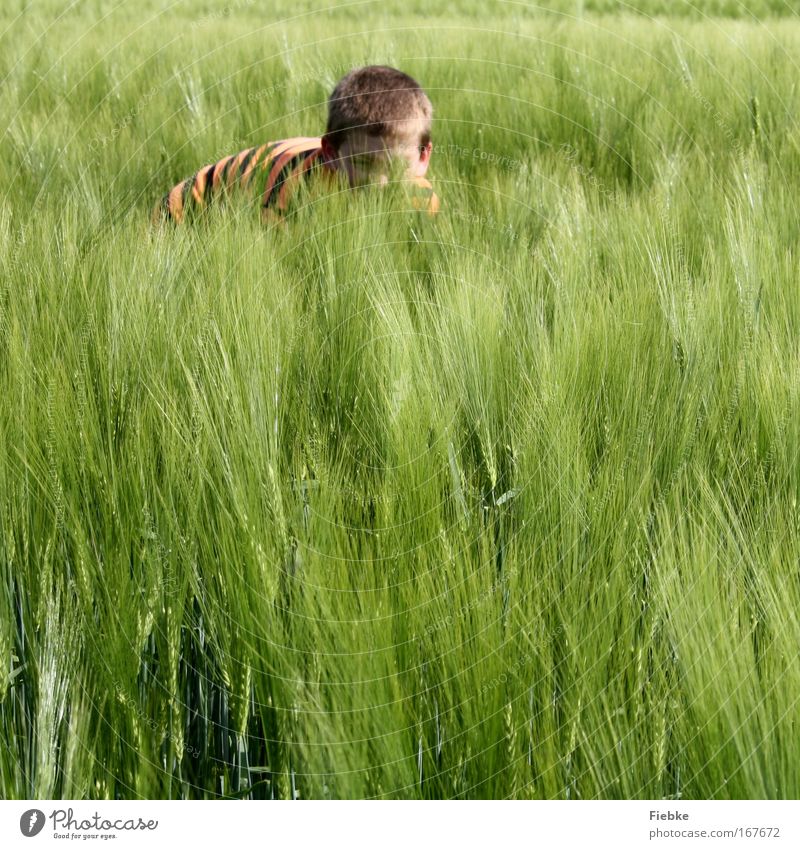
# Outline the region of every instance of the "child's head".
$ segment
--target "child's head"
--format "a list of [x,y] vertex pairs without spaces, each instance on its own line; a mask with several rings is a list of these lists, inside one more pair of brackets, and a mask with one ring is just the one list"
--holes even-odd
[[432,105],[426,94],[415,80],[399,70],[385,66],[368,66],[351,71],[337,83],[328,101],[329,112],[326,132],[322,139],[323,156],[330,165],[346,173],[352,186],[370,182],[387,183],[389,169],[398,165],[406,177],[422,177],[427,169],[432,149],[431,138]]

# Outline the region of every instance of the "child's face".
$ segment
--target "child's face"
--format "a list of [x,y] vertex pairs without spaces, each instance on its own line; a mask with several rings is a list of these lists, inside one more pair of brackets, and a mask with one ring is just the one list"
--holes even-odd
[[336,168],[345,172],[352,187],[372,184],[385,185],[391,181],[423,176],[427,169],[432,147],[430,141],[425,147],[414,144],[399,144],[390,149],[383,138],[362,132],[350,132],[335,154],[334,164]]

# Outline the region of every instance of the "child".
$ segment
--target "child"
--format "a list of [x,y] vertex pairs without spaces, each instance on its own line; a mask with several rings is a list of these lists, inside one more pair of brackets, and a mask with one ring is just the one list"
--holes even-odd
[[399,70],[385,66],[366,66],[349,72],[336,85],[329,99],[327,129],[322,137],[297,137],[276,141],[241,151],[202,168],[166,193],[153,211],[153,223],[166,218],[179,223],[187,213],[204,207],[221,194],[235,188],[259,199],[263,221],[278,219],[286,212],[292,193],[299,183],[313,178],[324,180],[334,186],[338,177],[344,176],[351,187],[373,184],[384,185],[389,181],[389,172],[399,173],[420,193],[412,198],[415,208],[424,208],[431,216],[438,211],[440,201],[425,178],[432,150],[431,135],[432,106],[428,97],[414,79]]

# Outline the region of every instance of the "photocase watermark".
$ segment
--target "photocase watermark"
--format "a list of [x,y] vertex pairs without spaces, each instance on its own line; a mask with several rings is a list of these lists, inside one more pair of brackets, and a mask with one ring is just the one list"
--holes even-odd
[[389,408],[390,417],[392,421],[396,420],[403,405],[411,390],[411,382],[407,371],[403,371],[393,382]]
[[[521,655],[502,673],[482,683],[479,691],[481,695],[505,684],[515,675],[521,671],[526,665],[532,662],[534,658],[531,651]],[[545,648],[553,642],[565,630],[563,625],[559,625],[535,646],[535,650],[540,650]]]
[[198,18],[190,24],[190,28],[193,29],[218,21],[230,16],[237,11],[254,6],[257,0],[235,0],[237,1],[226,5],[220,9],[208,13]]
[[588,183],[596,189],[599,194],[609,200],[617,200],[617,192],[607,186],[600,180],[592,169],[585,166],[578,161],[579,155],[579,151],[568,143],[563,143],[558,149],[558,153],[569,162],[572,169],[578,174]]
[[328,486],[340,496],[349,501],[357,504],[362,508],[370,508],[382,503],[391,504],[397,500],[393,493],[375,493],[368,495],[352,487],[337,481],[333,481],[327,471],[320,447],[316,440],[310,440],[307,444],[308,454],[313,466],[315,477],[294,483],[302,491],[305,502],[309,490],[323,486]]
[[[44,204],[45,197],[49,197],[44,190],[40,190],[37,194],[30,209],[15,236],[9,252],[9,259],[12,270],[17,271],[20,267],[20,256],[23,250],[28,245],[28,234],[31,227],[39,218],[39,214]],[[6,281],[6,290],[10,293],[10,282]]]
[[349,63],[329,66],[324,66],[298,74],[294,74],[276,83],[248,93],[248,102],[254,103],[292,86],[314,82],[320,82],[330,75],[344,74],[353,68]]
[[425,630],[425,635],[428,636],[450,628],[459,619],[463,618],[474,609],[487,603],[497,592],[507,589],[507,584],[512,577],[517,574],[517,569],[513,567],[505,571],[485,590],[471,599],[453,612],[428,625]]
[[46,408],[47,434],[45,440],[45,447],[47,458],[50,487],[57,527],[60,533],[65,533],[65,498],[58,466],[58,455],[56,443],[57,430],[55,420],[56,416],[54,410],[56,390],[52,378],[47,391]]
[[484,229],[489,229],[500,232],[506,236],[509,240],[514,241],[518,239],[519,235],[513,227],[508,223],[503,223],[497,220],[492,214],[484,215],[475,212],[453,209],[448,212],[452,216],[478,225]]
[[155,84],[123,117],[114,124],[110,132],[106,134],[97,134],[89,143],[89,149],[93,152],[103,149],[110,143],[115,141],[119,134],[123,132],[140,113],[145,106],[154,98],[160,87]]
[[[131,696],[120,682],[115,680],[114,685],[117,698],[121,702],[127,707],[131,708],[136,716],[153,731],[167,739],[180,743],[176,735],[172,734],[163,723],[160,724],[146,715],[136,699]],[[198,758],[201,751],[185,743],[182,747],[194,758]]]
[[[681,81],[688,91],[691,97],[699,103],[708,117],[712,119],[716,127],[725,136],[731,147],[741,153],[741,143],[734,130],[719,110],[700,90],[696,84],[685,60],[681,56],[679,60],[681,65]],[[754,121],[757,126],[757,110],[754,114]],[[751,114],[756,101],[752,100],[751,105]]]
[[168,594],[176,593],[180,587],[176,578],[169,568],[170,556],[173,550],[165,547],[159,534],[152,516],[146,503],[142,509],[144,520],[144,526],[142,530],[142,536],[147,542],[148,549],[152,552],[162,569],[162,578],[159,584],[153,583],[150,588],[152,596],[159,585]]
[[468,159],[505,170],[510,171],[520,170],[524,164],[521,160],[479,147],[465,147],[452,142],[445,145],[436,147],[436,151],[439,156],[448,155],[464,159]]
[[592,494],[592,512],[598,516],[606,507],[618,490],[631,466],[640,456],[643,447],[652,434],[654,421],[654,412],[652,408],[648,408],[631,441],[626,443],[627,449],[623,460],[618,466],[612,479],[599,496]]

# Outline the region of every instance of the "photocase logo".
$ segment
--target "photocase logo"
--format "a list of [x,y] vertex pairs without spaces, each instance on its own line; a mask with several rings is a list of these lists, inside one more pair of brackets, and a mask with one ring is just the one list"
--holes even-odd
[[20,829],[23,835],[30,837],[38,835],[44,827],[45,821],[45,815],[41,810],[35,809],[31,809],[22,814],[20,821]]
[[[91,816],[76,820],[74,809],[54,809],[46,818],[43,811],[31,808],[20,816],[20,832],[28,838],[38,835],[44,827],[46,819],[51,819],[55,838],[81,838],[80,832],[90,832],[82,835],[83,839],[96,838],[99,832],[155,831],[158,827],[160,821],[151,819],[145,821],[141,816],[135,819],[131,817],[125,819],[121,817],[114,820],[103,818],[97,810]],[[113,834],[101,834],[102,839],[108,839],[117,836]]]

